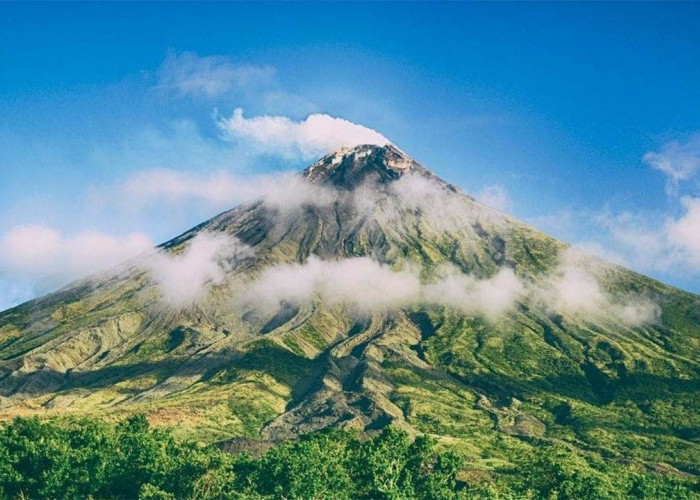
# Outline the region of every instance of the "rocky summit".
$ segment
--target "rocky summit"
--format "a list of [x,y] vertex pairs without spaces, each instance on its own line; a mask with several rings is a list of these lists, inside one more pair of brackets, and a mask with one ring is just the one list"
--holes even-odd
[[216,216],[141,257],[0,314],[0,417],[6,420],[19,415],[120,417],[139,411],[155,425],[176,425],[177,432],[205,442],[238,443],[275,442],[329,427],[353,428],[369,433],[393,424],[414,434],[428,434],[486,468],[523,449],[543,443],[559,443],[577,452],[700,476],[700,298],[577,251],[517,220],[484,206],[441,179],[393,146],[363,146],[342,149],[325,157],[260,198]]

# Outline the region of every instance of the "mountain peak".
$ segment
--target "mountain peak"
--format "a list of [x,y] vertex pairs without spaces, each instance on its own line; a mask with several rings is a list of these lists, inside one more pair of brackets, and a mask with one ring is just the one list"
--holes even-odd
[[431,176],[434,175],[394,145],[388,144],[383,146],[367,144],[350,147],[343,147],[332,153],[325,156],[302,172],[303,176],[310,182],[325,184],[331,184],[338,188],[351,190],[363,183],[372,182],[384,183],[396,180],[409,171]]

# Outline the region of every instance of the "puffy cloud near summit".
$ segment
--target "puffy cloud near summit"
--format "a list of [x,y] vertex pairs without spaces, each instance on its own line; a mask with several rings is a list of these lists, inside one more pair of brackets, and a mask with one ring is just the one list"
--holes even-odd
[[263,151],[282,155],[288,157],[301,157],[306,159],[325,154],[345,146],[354,146],[364,144],[385,145],[391,142],[379,132],[372,129],[345,119],[323,114],[312,114],[300,121],[295,121],[287,117],[266,115],[249,118],[245,118],[243,109],[239,108],[233,111],[232,117],[219,119],[219,126],[226,138],[249,141]]

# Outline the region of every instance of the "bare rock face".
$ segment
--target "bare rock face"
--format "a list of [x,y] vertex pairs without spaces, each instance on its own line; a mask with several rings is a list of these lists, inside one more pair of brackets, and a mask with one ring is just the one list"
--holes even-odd
[[[170,304],[149,256],[0,313],[0,419],[21,415],[122,415],[145,412],[154,424],[173,425],[206,441],[233,440],[231,446],[257,446],[333,426],[370,431],[392,424],[466,447],[473,453],[543,439],[626,456],[635,440],[644,440],[646,449],[668,450],[634,459],[663,462],[697,474],[699,408],[697,394],[700,389],[700,298],[584,255],[572,259],[567,246],[503,214],[478,204],[394,147],[364,145],[329,154],[299,174],[284,192],[239,206],[196,227],[159,247],[160,256],[173,264],[172,273],[204,269],[206,279],[198,281],[196,273],[174,281],[193,297],[189,303]],[[571,303],[588,289],[586,307]]]

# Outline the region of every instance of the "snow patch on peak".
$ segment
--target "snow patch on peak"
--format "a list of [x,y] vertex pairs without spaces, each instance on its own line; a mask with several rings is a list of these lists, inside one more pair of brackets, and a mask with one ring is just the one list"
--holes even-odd
[[351,149],[350,147],[342,147],[334,153],[333,154],[331,161],[331,165],[336,165],[340,164],[343,160],[344,158]]
[[333,167],[339,164],[346,158],[351,156],[355,159],[361,159],[369,156],[373,150],[380,147],[375,145],[359,145],[357,146],[345,146],[340,148],[334,152],[321,159],[317,164],[326,163],[330,158],[330,163]]

